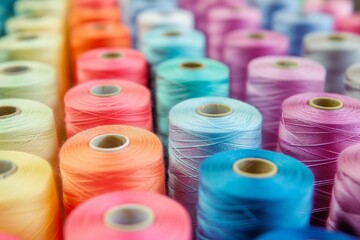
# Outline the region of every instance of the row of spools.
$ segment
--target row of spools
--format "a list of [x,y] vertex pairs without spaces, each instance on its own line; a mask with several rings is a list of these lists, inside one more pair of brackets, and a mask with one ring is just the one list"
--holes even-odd
[[[334,18],[340,30],[358,30],[343,23],[345,16],[335,16],[304,14],[294,15],[295,1],[280,1],[284,10],[272,24],[272,1],[257,1],[253,7],[243,5],[242,1],[204,1],[183,6],[194,11],[198,30],[193,30],[194,18],[191,12],[174,8],[177,1],[121,1],[120,6],[113,0],[48,1],[20,0],[14,5],[18,14],[6,21],[7,35],[0,39],[0,51],[4,61],[0,66],[0,194],[5,197],[0,200],[0,231],[26,239],[62,239],[61,207],[65,206],[65,239],[191,239],[192,235],[200,239],[269,239],[289,238],[352,239],[347,236],[308,227],[311,214],[313,224],[358,235],[356,205],[358,201],[349,189],[358,189],[358,155],[360,139],[359,102],[352,98],[324,91],[344,93],[344,74],[348,67],[359,61],[360,37],[353,33],[311,33],[302,40],[306,33],[320,30],[331,31]],[[357,97],[358,65],[354,65],[348,72],[348,95]],[[285,56],[287,54],[298,55],[303,44],[306,58]],[[168,165],[167,193],[173,200],[166,197],[165,165]],[[69,71],[76,86],[69,90]],[[67,26],[65,20],[67,5],[71,6]],[[58,148],[65,138],[69,138],[61,148],[58,161]],[[162,141],[152,132],[154,118],[156,130]],[[281,153],[259,150],[260,146]],[[346,14],[355,19],[350,7]],[[340,12],[340,8],[333,7],[333,14]],[[169,151],[164,158],[163,145]],[[131,45],[139,50],[129,49]],[[211,59],[205,59],[206,52]]]

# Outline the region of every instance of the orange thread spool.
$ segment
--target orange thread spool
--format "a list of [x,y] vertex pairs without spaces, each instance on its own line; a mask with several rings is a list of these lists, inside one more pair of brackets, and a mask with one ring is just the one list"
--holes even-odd
[[123,125],[108,125],[87,130],[76,135],[69,139],[62,147],[60,153],[60,167],[62,176],[64,204],[66,212],[69,213],[80,204],[89,199],[95,196],[109,192],[124,190],[142,190],[152,192],[165,193],[165,179],[163,153],[163,149],[159,138],[154,134],[146,130],[134,127]]
[[121,15],[118,7],[106,7],[97,9],[91,8],[85,8],[75,7],[70,13],[69,20],[69,24],[71,28],[72,28],[81,24],[86,23],[97,22],[101,21],[114,22],[119,23],[121,18]]

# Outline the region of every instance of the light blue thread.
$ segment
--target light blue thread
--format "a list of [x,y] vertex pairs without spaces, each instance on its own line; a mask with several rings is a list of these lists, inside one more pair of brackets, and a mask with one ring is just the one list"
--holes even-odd
[[[197,233],[198,239],[216,240],[221,239],[230,240],[234,239],[250,240],[268,231],[280,228],[303,228],[308,226],[312,207],[312,199],[314,184],[314,177],[310,170],[297,160],[288,156],[274,152],[262,150],[250,150],[246,149],[219,153],[205,160],[201,166],[198,211],[198,224]],[[251,177],[239,174],[233,170],[234,165],[239,159],[256,158],[264,159],[276,165],[277,171],[275,175],[261,178]],[[253,161],[248,167],[253,166]]]

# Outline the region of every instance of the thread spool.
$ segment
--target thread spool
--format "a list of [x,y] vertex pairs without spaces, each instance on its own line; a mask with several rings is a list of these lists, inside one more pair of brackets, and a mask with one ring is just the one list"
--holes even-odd
[[92,22],[90,23],[85,23],[75,27],[71,30],[70,37],[70,43],[72,51],[72,57],[74,65],[74,69],[77,69],[76,64],[75,64],[79,56],[83,53],[93,49],[100,48],[129,48],[131,44],[130,32],[126,26],[119,23],[109,22]]
[[151,1],[145,0],[132,1],[126,0],[119,0],[121,9],[125,9],[127,10],[123,12],[122,19],[123,23],[127,25],[131,29],[131,33],[133,40],[133,46],[137,46],[137,35],[138,37],[137,20],[138,18],[141,13],[147,10],[156,9],[168,11],[167,10],[175,9],[177,5],[177,1],[175,0],[155,0]]
[[230,96],[237,99],[244,100],[246,97],[247,73],[247,68],[250,61],[256,58],[269,55],[287,55],[289,44],[287,37],[274,32],[262,30],[237,30],[228,34],[225,39],[223,57],[225,64],[230,68]]
[[7,234],[5,235],[6,234],[1,234],[0,232],[0,240],[20,240],[20,239],[14,236],[11,236]]
[[[357,172],[360,166],[359,164],[360,154],[360,146],[358,143],[347,148],[341,152],[338,158],[337,170],[330,209],[330,213],[327,222],[328,229],[335,231],[335,230],[347,233],[359,237],[360,235],[360,231],[358,226],[360,214],[356,207],[360,201],[360,200],[356,195],[351,193],[359,189],[359,178]],[[352,188],[351,192],[347,190]]]
[[168,117],[171,108],[182,101],[193,98],[210,96],[219,97],[228,97],[229,93],[229,87],[228,83],[229,79],[229,69],[223,64],[214,60],[206,59],[177,58],[164,62],[158,66],[156,74],[157,78],[156,83],[156,102],[157,124],[159,133],[162,135],[163,139],[167,139],[169,130]]
[[28,14],[17,15],[11,18],[6,21],[6,32],[9,34],[19,32],[53,32],[62,34],[64,32],[64,28],[63,19],[59,16],[53,16],[49,14],[41,13],[26,13]]
[[340,31],[357,33],[358,35],[360,32],[360,15],[359,13],[355,13],[350,16],[339,20],[338,24],[338,28]]
[[58,147],[56,131],[53,114],[51,109],[41,103],[30,100],[20,99],[2,99],[0,102],[0,150],[9,150],[27,152],[38,156],[50,162],[55,169],[57,165],[57,151]]
[[307,35],[304,39],[304,56],[319,62],[326,68],[327,72],[325,91],[329,92],[338,93],[344,93],[345,89],[345,76],[347,68],[360,61],[360,37],[355,34],[347,33],[332,33],[328,34],[320,33],[314,33]]
[[[239,239],[253,239],[267,231],[284,228],[303,228],[308,226],[311,208],[314,178],[309,169],[295,159],[278,153],[261,150],[242,149],[235,151],[228,151],[216,154],[204,161],[201,166],[198,212],[198,219],[197,238],[202,239],[224,239],[228,238]],[[219,209],[218,202],[222,203]]]
[[332,32],[334,23],[332,18],[328,15],[320,13],[310,13],[306,14],[282,11],[278,11],[274,17],[273,29],[278,32],[288,37],[290,42],[289,55],[300,56],[303,52],[303,38],[308,34],[314,32],[321,32],[325,33]]
[[246,29],[258,29],[260,26],[261,17],[260,12],[257,8],[246,6],[236,8],[230,7],[222,7],[211,9],[207,15],[207,22],[206,31],[208,39],[208,56],[216,60],[224,61],[223,52],[224,54],[225,42],[226,35],[235,30]]
[[346,72],[345,87],[345,95],[358,99],[360,99],[360,64],[353,64],[348,68]]
[[135,50],[122,48],[102,48],[89,51],[81,55],[78,60],[77,79],[78,83],[96,79],[125,79],[146,86],[148,85],[148,66],[145,57],[139,52]]
[[315,176],[315,184],[314,207],[312,215],[312,224],[320,226],[324,226],[327,219],[336,168],[337,160],[339,153],[344,149],[360,140],[360,124],[354,119],[360,111],[360,105],[356,100],[348,97],[335,94],[325,93],[306,93],[293,96],[285,100],[282,106],[282,118],[280,122],[279,132],[278,151],[297,158],[311,169]]
[[[189,217],[185,210],[176,202],[164,196],[154,193],[135,191],[123,191],[119,192],[108,193],[94,198],[79,206],[70,216],[66,224],[65,233],[65,240],[71,240],[96,239],[100,238],[113,239],[119,238],[127,240],[135,238],[141,238],[145,240],[170,238],[168,239],[191,240],[191,229]],[[171,215],[167,214],[171,210]]]
[[310,239],[323,240],[355,240],[355,239],[347,235],[341,234],[343,233],[330,232],[323,229],[317,228],[311,227],[313,228],[297,229],[277,230],[271,231],[257,238],[257,240],[275,240],[281,238],[291,239],[296,240]]
[[[0,231],[9,233],[20,237],[25,240],[37,239],[41,240],[52,239],[58,240],[62,239],[62,231],[59,207],[53,174],[50,165],[43,159],[34,155],[22,152],[10,151],[0,151],[0,195],[1,193],[0,206],[1,213],[0,220]],[[0,235],[0,239],[16,239],[14,238],[2,238]],[[36,186],[36,191],[33,187]]]
[[308,92],[323,92],[326,72],[323,66],[311,60],[298,57],[278,56],[266,56],[252,60],[248,66],[248,87],[247,102],[259,109],[262,114],[264,119],[262,133],[263,137],[262,148],[270,150],[275,150],[278,137],[279,123],[281,119],[281,106],[283,101],[289,97],[296,94]]
[[142,190],[164,194],[165,190],[164,164],[163,159],[163,151],[161,143],[157,136],[146,130],[134,127],[122,125],[109,125],[90,129],[79,133],[67,140],[61,149],[60,154],[60,166],[63,184],[63,193],[65,210],[69,213],[76,207],[92,197],[112,191],[129,190]]
[[139,14],[137,21],[138,35],[138,39],[139,45],[141,45],[142,39],[144,34],[149,31],[156,29],[167,27],[178,29],[193,29],[194,25],[194,17],[192,13],[188,11],[180,9],[160,10],[162,9],[150,9]]
[[335,21],[337,27],[335,28],[338,28],[339,21],[352,15],[354,8],[354,2],[350,0],[334,0],[330,1],[324,0],[310,0],[312,1],[307,0],[304,4],[304,8],[305,12],[319,12],[327,14],[333,17]]
[[205,39],[204,35],[200,32],[195,30],[191,30],[175,28],[164,28],[162,29],[158,29],[152,30],[144,34],[143,41],[141,44],[141,50],[149,62],[152,66],[156,66],[165,61],[171,59],[180,57],[195,58],[205,57]]
[[143,128],[152,131],[151,97],[149,90],[142,86],[131,82],[119,79],[113,80],[108,80],[96,80],[87,82],[79,85],[70,90],[66,95],[64,100],[65,104],[65,109],[66,115],[65,120],[67,132],[67,136],[70,137],[84,130],[103,125],[110,125],[123,124]]
[[198,201],[198,186],[200,165],[204,159],[224,150],[228,150],[252,148],[259,148],[261,143],[261,130],[262,118],[259,112],[251,106],[245,103],[232,99],[216,97],[205,97],[203,98],[196,98],[184,101],[174,106],[171,110],[169,116],[170,127],[169,128],[169,180],[168,187],[170,196],[182,204],[188,211],[192,217],[193,225],[196,226],[196,205]]
[[25,14],[30,13],[45,12],[49,14],[54,14],[60,16],[64,16],[66,12],[67,8],[67,1],[50,1],[28,0],[17,0],[14,6],[16,15],[17,14]]
[[69,21],[70,27],[73,28],[84,23],[95,22],[103,21],[114,22],[119,22],[121,18],[120,10],[116,7],[112,7],[94,8],[96,9],[91,8],[87,8],[77,7],[79,8],[75,8],[70,12]]
[[208,24],[207,14],[213,9],[219,8],[223,7],[236,8],[240,7],[244,5],[244,1],[242,0],[222,0],[224,1],[213,0],[203,1],[199,0],[199,1],[194,2],[194,7],[193,11],[195,16],[196,24],[196,28],[202,32],[206,32],[206,27],[209,23]]

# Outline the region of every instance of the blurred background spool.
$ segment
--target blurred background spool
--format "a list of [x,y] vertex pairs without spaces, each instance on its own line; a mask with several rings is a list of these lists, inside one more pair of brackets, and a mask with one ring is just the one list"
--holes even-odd
[[5,25],[7,20],[10,16],[9,12],[7,11],[5,7],[0,4],[0,36],[3,36],[5,33]]
[[360,34],[360,13],[354,13],[354,14],[348,17],[341,19],[341,21],[339,21],[338,28],[341,31],[348,32],[352,32],[358,34]]
[[230,97],[238,99],[245,100],[246,96],[247,74],[248,63],[252,60],[259,57],[270,55],[287,55],[289,44],[287,37],[274,32],[263,30],[237,30],[231,32],[225,37],[224,50],[222,58],[230,70]]
[[160,239],[191,240],[191,227],[189,217],[185,210],[181,205],[170,199],[165,196],[153,193],[138,191],[123,191],[105,194],[94,198],[79,206],[70,216],[66,224],[65,231],[65,240],[80,240],[115,239],[122,239],[126,240],[137,239],[147,240]]
[[304,7],[304,11],[309,13],[310,12],[319,12],[327,14],[331,16],[332,16],[335,21],[336,28],[338,28],[339,21],[352,15],[354,8],[354,2],[351,0],[330,0],[332,1],[326,0],[305,0]]
[[25,240],[46,240],[51,239],[58,240],[62,239],[62,225],[60,216],[59,205],[55,186],[54,177],[50,166],[44,159],[27,153],[12,151],[0,151],[0,213],[0,231],[9,233],[19,237]]
[[262,28],[267,29],[274,29],[274,18],[276,14],[280,11],[293,15],[299,9],[299,5],[298,1],[294,0],[256,0],[256,3],[257,7],[261,10],[262,18]]
[[360,61],[360,36],[350,33],[345,33],[341,32],[339,33],[313,33],[305,36],[304,41],[304,56],[320,63],[327,69],[327,73],[325,89],[327,92],[340,93],[344,93],[345,89],[345,75],[347,68],[351,66],[351,65]]
[[85,23],[75,27],[71,30],[70,35],[71,52],[72,52],[73,69],[76,70],[76,62],[79,56],[83,53],[96,48],[114,47],[115,48],[127,48],[131,46],[131,39],[129,31],[127,27],[119,23],[111,22],[93,22],[89,23]]
[[306,228],[304,229],[297,229],[277,230],[271,231],[263,235],[256,239],[257,240],[274,240],[283,239],[302,240],[307,239],[328,240],[355,240],[355,239],[349,236],[340,233],[330,232],[323,229],[317,228]]
[[261,150],[244,150],[230,151],[219,153],[205,160],[201,167],[198,212],[198,224],[197,233],[198,239],[241,239],[248,240],[253,239],[267,231],[284,228],[303,228],[308,226],[311,210],[314,178],[310,170],[297,160],[288,156],[273,152]]
[[53,113],[50,108],[43,104],[35,101],[23,99],[2,99],[0,102],[0,149],[26,152],[36,155],[46,160],[56,169],[58,164],[57,157],[58,145]]
[[193,12],[195,16],[196,22],[196,28],[202,32],[206,32],[206,26],[208,25],[207,18],[207,14],[213,9],[220,8],[218,7],[223,7],[236,8],[244,5],[244,1],[242,0],[221,0],[223,1],[215,0],[208,0],[206,1],[200,0],[193,2],[194,8],[193,7]]
[[165,28],[152,30],[144,34],[143,40],[140,48],[149,63],[154,67],[163,62],[170,59],[179,57],[198,58],[205,56],[205,39],[204,34],[196,30],[175,28],[171,27],[172,28]]
[[178,104],[171,109],[169,116],[169,181],[168,183],[169,195],[186,207],[192,218],[193,225],[196,226],[196,207],[198,200],[198,187],[200,164],[208,157],[219,152],[238,149],[257,148],[261,147],[261,132],[262,118],[260,113],[253,107],[247,104],[233,99],[214,97],[204,97],[187,100]]
[[19,240],[21,239],[14,236],[11,236],[7,234],[4,234],[0,233],[0,240]]
[[121,16],[119,9],[116,7],[112,7],[92,8],[88,8],[78,7],[72,9],[69,14],[69,28],[73,28],[84,23],[97,22],[120,22]]
[[32,0],[17,0],[14,5],[16,14],[38,13],[45,12],[49,14],[52,14],[60,16],[65,16],[65,15],[67,11],[67,1],[61,0],[50,1]]
[[84,53],[78,58],[77,81],[79,83],[97,79],[123,79],[138,83],[144,86],[148,86],[148,66],[145,57],[139,52],[133,49],[119,48],[99,48]]
[[303,39],[306,34],[313,32],[331,32],[333,29],[333,20],[331,16],[321,13],[304,13],[296,12],[298,13],[283,11],[279,11],[274,17],[273,29],[278,32],[288,37],[290,42],[289,49],[289,55],[300,56],[303,52]]
[[172,107],[185,100],[193,98],[210,96],[219,97],[229,97],[229,69],[223,64],[214,60],[203,58],[177,58],[165,62],[158,66],[156,73],[156,103],[157,125],[159,133],[164,143],[166,143],[169,130],[168,115]]
[[349,67],[346,72],[345,87],[345,95],[349,96],[353,98],[358,99],[360,100],[360,64],[358,63],[359,64],[355,64]]
[[279,134],[278,151],[298,159],[310,168],[315,176],[315,186],[314,205],[312,217],[312,224],[319,226],[324,226],[328,215],[337,161],[338,156],[342,150],[360,141],[360,122],[357,120],[360,113],[360,103],[356,100],[342,95],[326,93],[304,93],[289,98],[285,100],[282,106],[282,118],[280,124]]
[[263,116],[263,137],[262,148],[270,150],[275,150],[278,137],[278,129],[281,116],[281,105],[284,100],[291,96],[299,93],[312,92],[322,92],[324,88],[325,76],[326,72],[323,66],[311,60],[298,57],[278,56],[266,56],[252,60],[248,66],[248,89],[247,102],[259,109]]
[[87,129],[103,125],[111,125],[120,124],[133,126],[142,128],[152,131],[151,97],[149,90],[138,84],[119,79],[120,80],[96,80],[81,84],[69,90],[65,97],[65,109],[66,115],[65,119],[67,132],[67,136],[70,137],[78,133]]
[[69,213],[76,207],[85,201],[95,196],[109,192],[124,190],[141,190],[165,194],[165,179],[163,153],[163,149],[160,141],[156,135],[146,130],[134,127],[122,125],[108,125],[87,130],[77,134],[68,140],[62,147],[60,153],[60,166],[64,192],[63,193],[65,210]]
[[256,29],[260,28],[261,15],[258,9],[253,7],[245,6],[235,8],[231,7],[222,7],[211,9],[207,15],[207,21],[206,32],[208,44],[208,50],[207,48],[208,56],[211,58],[219,61],[223,61],[224,44],[224,40],[226,36],[230,32],[234,30],[247,29]]
[[328,228],[332,230],[342,231],[355,236],[360,237],[360,229],[359,225],[360,213],[357,206],[359,206],[360,200],[356,193],[360,188],[360,180],[359,176],[360,164],[360,146],[358,143],[347,148],[341,152],[338,158],[337,171],[332,198],[329,217],[327,223]]
[[180,29],[194,29],[194,17],[192,13],[188,11],[181,9],[171,9],[167,10],[155,9],[151,9],[140,13],[137,19],[138,36],[138,47],[142,46],[141,45],[143,35],[148,31],[160,28],[169,27]]

